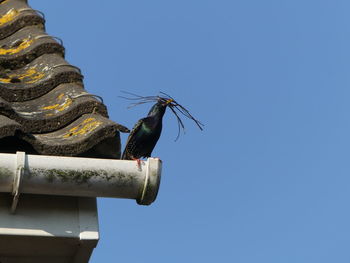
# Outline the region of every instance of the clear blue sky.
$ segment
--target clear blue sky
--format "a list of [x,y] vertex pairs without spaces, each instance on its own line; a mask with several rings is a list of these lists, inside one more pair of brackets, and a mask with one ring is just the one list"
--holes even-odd
[[101,239],[90,262],[165,263],[191,262],[280,263],[322,263],[350,261],[350,63],[350,1],[296,0],[291,1],[265,0],[188,0],[166,1],[162,0],[106,1],[55,1],[31,0],[31,6],[46,13],[48,33],[63,39],[67,51],[66,60],[82,69],[87,90],[104,98],[112,119],[130,127],[148,112],[150,105],[127,109],[127,102],[117,97],[122,89],[145,95],[155,95],[161,90],[171,94],[206,125],[204,132],[199,131],[192,122],[184,120],[188,132],[175,143],[177,128],[175,119],[169,110],[165,116],[163,134],[153,154],[163,160],[163,175],[158,200],[149,207],[138,206],[133,200],[98,199]]

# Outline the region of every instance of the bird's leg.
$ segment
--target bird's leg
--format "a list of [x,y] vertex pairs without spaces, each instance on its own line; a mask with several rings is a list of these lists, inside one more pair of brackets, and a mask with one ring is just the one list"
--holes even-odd
[[141,159],[137,158],[132,158],[133,161],[134,159],[137,163],[137,165],[140,171],[142,170],[141,167]]

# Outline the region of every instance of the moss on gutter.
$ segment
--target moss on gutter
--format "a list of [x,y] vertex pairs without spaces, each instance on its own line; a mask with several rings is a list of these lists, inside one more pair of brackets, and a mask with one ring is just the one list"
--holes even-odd
[[30,169],[29,178],[39,176],[45,177],[47,181],[51,183],[55,181],[58,181],[70,183],[74,183],[79,185],[82,184],[89,184],[89,181],[93,178],[98,178],[104,179],[112,184],[122,186],[126,186],[134,183],[134,175],[130,174],[130,175],[122,173],[122,172],[109,173],[103,170],[75,170],[53,169]]
[[10,172],[12,171],[6,168],[0,168],[0,178],[7,178],[12,177],[13,173],[14,172]]

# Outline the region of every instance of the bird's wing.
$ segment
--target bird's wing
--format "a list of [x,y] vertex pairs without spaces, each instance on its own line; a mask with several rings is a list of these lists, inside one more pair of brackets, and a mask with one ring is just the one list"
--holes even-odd
[[144,123],[144,119],[146,119],[147,118],[142,118],[135,124],[128,137],[125,148],[124,152],[122,156],[122,159],[126,159],[124,158],[128,156],[126,156],[133,146],[132,140],[133,140],[135,135],[140,129],[143,123]]
[[144,119],[146,118],[143,118],[141,119],[135,124],[128,137],[128,139],[126,143],[127,144],[128,144],[130,140],[134,135],[134,134],[138,132],[144,122]]

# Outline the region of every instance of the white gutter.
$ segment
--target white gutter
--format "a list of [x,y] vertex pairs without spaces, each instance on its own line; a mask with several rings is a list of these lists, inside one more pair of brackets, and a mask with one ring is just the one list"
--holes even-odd
[[13,213],[16,209],[19,193],[55,195],[90,197],[108,197],[136,199],[138,204],[143,205],[150,205],[156,198],[159,187],[161,174],[161,160],[157,158],[150,158],[145,161],[141,161],[140,168],[135,161],[70,157],[45,156],[41,155],[27,155],[21,151],[14,154],[0,154],[0,192],[12,193],[14,197],[12,209]]

